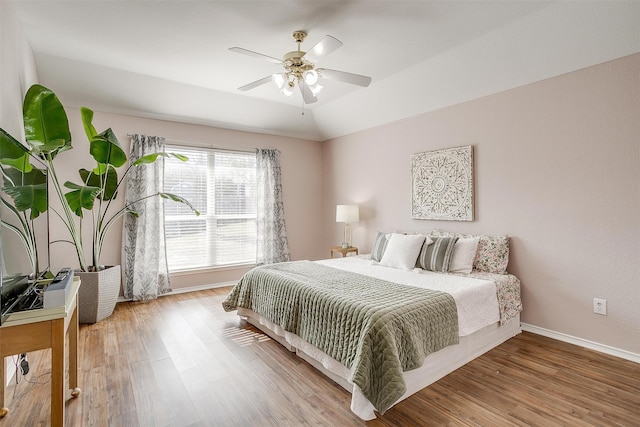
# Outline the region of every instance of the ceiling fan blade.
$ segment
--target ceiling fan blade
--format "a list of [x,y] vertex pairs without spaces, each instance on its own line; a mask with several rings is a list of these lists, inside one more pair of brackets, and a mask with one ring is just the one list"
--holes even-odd
[[325,56],[339,48],[344,43],[329,35],[327,35],[302,57],[314,64],[318,61]]
[[272,79],[272,75],[268,76],[238,88],[238,90],[243,91],[247,91],[254,88],[267,83],[271,81]]
[[238,47],[233,47],[229,48],[230,51],[242,54],[259,58],[261,58],[268,61],[279,65],[282,64],[282,60],[266,55],[262,54],[242,48]]
[[334,80],[342,81],[347,83],[354,84],[359,86],[366,87],[371,83],[372,79],[371,77],[335,70],[321,68],[317,70],[321,77]]
[[299,87],[305,104],[309,104],[317,102],[317,98],[312,92],[308,85],[302,80],[299,83]]

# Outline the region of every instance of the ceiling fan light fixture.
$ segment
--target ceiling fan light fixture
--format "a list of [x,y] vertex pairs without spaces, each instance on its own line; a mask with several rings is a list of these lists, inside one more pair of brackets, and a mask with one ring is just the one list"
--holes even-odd
[[286,81],[285,75],[280,73],[277,73],[272,75],[272,79],[275,84],[278,88],[278,89],[282,89],[284,86]]
[[286,96],[290,97],[293,93],[293,89],[292,85],[288,84],[285,84],[282,89],[282,93]]
[[306,84],[310,86],[315,85],[318,81],[318,74],[315,70],[311,69],[303,72],[303,78]]
[[313,94],[314,95],[318,95],[318,93],[320,93],[323,88],[323,86],[319,84],[314,84],[316,85],[309,86],[310,89]]

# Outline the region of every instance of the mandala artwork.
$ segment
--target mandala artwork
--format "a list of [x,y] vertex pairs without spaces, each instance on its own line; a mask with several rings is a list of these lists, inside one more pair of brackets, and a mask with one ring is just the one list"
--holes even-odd
[[411,159],[412,181],[412,195],[411,216],[415,219],[473,221],[473,146],[468,146],[460,147],[429,152],[414,154]]

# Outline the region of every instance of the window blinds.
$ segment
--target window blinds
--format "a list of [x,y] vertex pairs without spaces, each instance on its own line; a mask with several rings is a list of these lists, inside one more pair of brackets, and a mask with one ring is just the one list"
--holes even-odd
[[255,263],[256,249],[256,162],[254,153],[188,148],[173,146],[167,146],[168,151],[188,156],[189,161],[185,162],[172,158],[165,160],[165,191],[179,195],[187,199],[200,212],[200,216],[194,215],[188,207],[175,203],[165,202],[165,221],[168,263],[170,271],[188,270],[237,264]]

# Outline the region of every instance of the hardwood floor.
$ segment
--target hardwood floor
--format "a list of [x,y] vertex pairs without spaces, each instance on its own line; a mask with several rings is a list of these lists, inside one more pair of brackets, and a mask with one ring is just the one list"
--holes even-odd
[[[350,394],[278,344],[231,313],[222,311],[221,304],[230,287],[164,297],[150,303],[120,303],[111,317],[95,325],[80,325],[80,397],[67,401],[66,426],[75,426],[392,426],[640,426],[640,364],[627,361],[529,333],[521,334],[395,406],[380,418],[365,423],[350,412]],[[23,380],[7,389],[8,415],[0,421],[0,427],[49,425],[49,351],[29,353],[31,370],[26,379],[43,382],[36,385]]]

